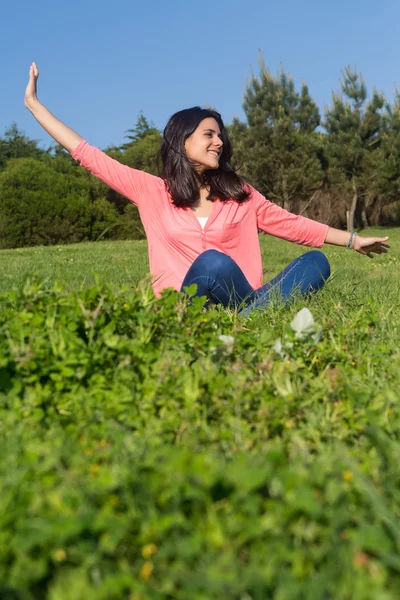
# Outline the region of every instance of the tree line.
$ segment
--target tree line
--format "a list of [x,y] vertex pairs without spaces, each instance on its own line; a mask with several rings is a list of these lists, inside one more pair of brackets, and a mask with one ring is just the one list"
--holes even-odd
[[[290,211],[311,217],[337,227],[362,228],[372,225],[400,224],[400,96],[397,92],[393,103],[388,102],[383,95],[374,89],[370,95],[361,74],[347,66],[343,72],[340,90],[332,94],[331,104],[325,108],[323,117],[305,82],[297,89],[291,76],[282,69],[277,75],[272,75],[261,59],[259,74],[252,74],[245,91],[243,106],[246,120],[235,119],[228,127],[234,150],[233,161],[239,172],[264,195]],[[137,239],[145,237],[137,210],[131,203],[86,172],[60,147],[40,148],[37,142],[28,138],[14,122],[0,138],[0,248],[55,244],[106,239]],[[106,148],[107,154],[127,165],[157,175],[160,169],[159,157],[162,135],[141,113],[134,127],[126,132],[126,142],[119,146]]]

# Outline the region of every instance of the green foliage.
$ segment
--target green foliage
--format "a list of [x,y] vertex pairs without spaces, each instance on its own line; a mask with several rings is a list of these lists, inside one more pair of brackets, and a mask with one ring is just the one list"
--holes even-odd
[[[0,596],[23,600],[112,599],[263,598],[371,600],[399,598],[400,538],[399,436],[400,414],[397,397],[400,361],[398,338],[400,319],[396,265],[381,257],[372,263],[365,279],[350,261],[362,258],[342,250],[341,273],[300,313],[298,304],[289,309],[277,305],[243,320],[226,310],[203,310],[203,299],[195,299],[190,306],[182,295],[168,289],[159,300],[144,283],[132,289],[98,283],[78,292],[32,279],[0,296],[0,522]],[[277,258],[289,262],[294,247],[279,241],[283,250]],[[3,252],[12,263],[29,250]],[[273,349],[276,338],[284,343],[282,356]],[[61,249],[61,254],[78,250],[79,246]],[[114,269],[124,270],[112,254]]]
[[113,237],[133,237],[134,225],[129,211],[120,216],[115,207],[104,196],[105,187],[62,156],[54,158],[48,156],[42,161],[28,158],[9,161],[6,168],[0,175],[0,248],[11,248],[25,246],[69,243]]
[[150,125],[147,119],[142,112],[140,112],[136,123],[134,127],[126,132],[127,135],[125,137],[130,141],[124,146],[124,150],[131,145],[153,133],[160,133],[153,125]]
[[118,147],[109,149],[108,154],[122,163],[139,170],[142,170],[154,175],[159,175],[160,167],[159,158],[162,141],[162,136],[159,130],[149,124],[145,116],[140,113],[136,124],[133,129],[128,130],[126,137],[131,141]]
[[143,170],[154,175],[159,175],[160,169],[159,156],[162,140],[162,136],[158,130],[154,129],[147,133],[145,137],[139,139],[134,143],[129,145],[121,157],[121,162],[136,169]]
[[80,241],[88,238],[89,225],[88,202],[88,190],[81,178],[70,176],[56,171],[45,163],[31,158],[26,158],[9,162],[6,169],[0,176],[0,219],[1,225],[0,238],[2,247],[14,247],[41,244],[45,245],[68,241]]
[[[132,168],[144,171],[157,176],[160,174],[160,152],[162,141],[162,137],[160,131],[154,127],[150,126],[145,116],[141,113],[138,118],[137,122],[133,129],[126,131],[130,135],[125,136],[131,141],[121,146],[108,149],[107,152],[113,158],[126,165]],[[145,239],[145,234],[144,229],[139,216],[138,210],[128,200],[109,188],[105,193],[109,202],[115,205],[121,214],[121,222],[114,238],[123,239]]]
[[385,104],[383,95],[374,90],[371,100],[367,101],[367,90],[362,76],[348,66],[343,73],[342,90],[343,95],[333,93],[332,98],[333,106],[326,109],[324,126],[329,135],[325,137],[325,145],[329,163],[329,175],[333,183],[342,187],[343,191],[349,191],[353,198],[349,211],[352,213],[353,223],[348,225],[352,230],[355,222],[356,226],[367,225],[365,209],[365,198],[373,180],[377,178],[379,162],[383,159],[378,151],[381,143],[382,123],[382,110]]
[[19,130],[16,123],[13,123],[5,132],[4,137],[0,138],[0,170],[4,169],[8,160],[12,159],[32,157],[33,158],[40,158],[45,155],[45,151],[38,148],[37,141],[29,139],[21,130]]
[[383,205],[394,201],[397,206],[392,221],[396,223],[400,217],[399,192],[400,194],[400,96],[397,92],[394,104],[392,106],[387,104],[383,119],[383,132],[381,142],[379,160],[377,170],[377,175],[372,182],[375,190],[383,199]]
[[243,106],[247,119],[247,126],[235,120],[231,129],[235,151],[235,159],[241,166],[243,174],[264,194],[290,210],[293,199],[307,196],[321,186],[323,179],[323,173],[319,156],[319,138],[314,133],[320,121],[318,108],[310,96],[307,86],[303,83],[300,94],[295,89],[293,79],[282,70],[278,76],[272,76],[262,61],[259,78],[253,75],[247,87]]

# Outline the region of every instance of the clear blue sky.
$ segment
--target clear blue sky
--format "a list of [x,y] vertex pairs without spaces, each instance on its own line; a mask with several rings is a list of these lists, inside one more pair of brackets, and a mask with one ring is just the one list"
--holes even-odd
[[39,98],[55,114],[89,141],[100,147],[122,143],[125,131],[133,126],[140,110],[161,130],[175,111],[191,106],[208,104],[218,109],[228,124],[234,115],[244,118],[242,103],[245,85],[252,69],[257,74],[259,49],[263,51],[266,65],[276,74],[281,63],[299,85],[303,79],[308,84],[311,94],[321,108],[331,100],[331,91],[338,90],[342,69],[349,63],[363,74],[370,92],[374,86],[392,100],[396,84],[400,88],[399,32],[400,0],[339,0],[327,3],[315,0],[205,0],[199,1],[185,0],[70,0],[66,2],[14,0],[2,3],[0,44],[3,68],[0,101],[0,136],[14,120],[28,136],[39,140],[44,147],[50,145],[51,139],[38,125],[23,106],[23,96],[30,62],[35,59],[40,69]]

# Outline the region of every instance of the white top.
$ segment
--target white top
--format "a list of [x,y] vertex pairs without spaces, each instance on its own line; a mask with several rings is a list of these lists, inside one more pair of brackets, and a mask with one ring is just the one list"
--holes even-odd
[[205,226],[208,219],[208,217],[197,217],[202,228],[204,229]]

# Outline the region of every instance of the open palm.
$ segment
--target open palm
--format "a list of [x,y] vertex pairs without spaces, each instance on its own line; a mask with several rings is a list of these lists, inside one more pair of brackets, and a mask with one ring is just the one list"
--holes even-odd
[[37,80],[39,75],[39,71],[35,63],[33,62],[30,67],[29,72],[29,80],[26,88],[24,100],[26,106],[28,109],[32,102],[37,100]]

